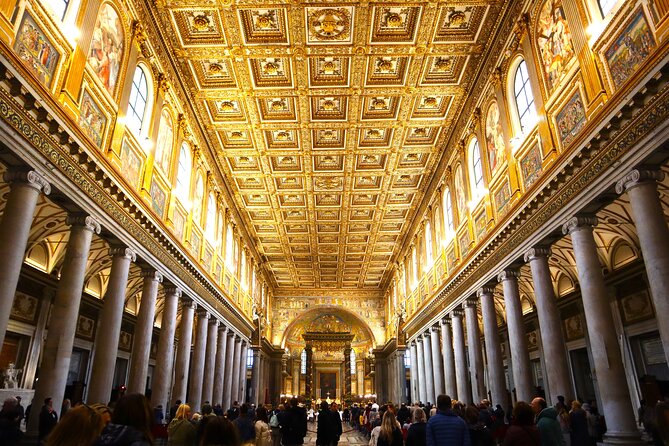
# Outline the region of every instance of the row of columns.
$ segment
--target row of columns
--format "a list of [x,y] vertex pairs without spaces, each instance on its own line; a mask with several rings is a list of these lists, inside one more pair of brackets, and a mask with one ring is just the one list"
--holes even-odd
[[[245,377],[245,357],[246,341],[222,325],[205,311],[198,311],[193,361],[190,365],[192,331],[197,305],[183,296],[181,323],[176,359],[174,363],[174,345],[178,301],[183,295],[177,286],[165,284],[165,301],[152,389],[152,404],[168,406],[169,387],[174,373],[172,398],[186,400],[187,379],[190,375],[189,402],[198,409],[205,400],[226,404],[242,399]],[[34,401],[42,401],[48,397],[52,398],[54,407],[60,407],[64,395],[93,234],[100,234],[101,227],[97,219],[84,213],[70,213],[65,221],[70,230],[41,361],[39,377],[36,381]],[[50,193],[50,184],[35,171],[8,171],[5,177],[11,185],[0,226],[0,343],[4,339],[39,195]],[[112,261],[108,286],[104,297],[92,354],[92,364],[87,401],[106,403],[110,400],[130,266],[138,257],[130,247],[113,245],[110,250]],[[146,391],[150,351],[159,286],[163,280],[162,273],[147,265],[142,271],[143,284],[133,339],[127,388],[130,393]],[[37,433],[39,417],[31,417],[28,432]]]
[[[457,399],[477,402],[486,397],[484,375],[486,371],[492,402],[505,404],[507,394],[494,299],[494,287],[485,285],[464,303],[464,311],[457,308],[441,321],[441,350],[434,349],[436,326],[419,335],[411,342],[412,386],[421,401],[432,401],[443,391]],[[639,438],[621,351],[593,230],[597,223],[595,216],[577,215],[563,224],[562,233],[571,236],[590,348],[603,411],[609,426],[604,442],[632,445]],[[618,194],[628,193],[654,305],[658,315],[669,314],[669,252],[664,243],[669,237],[669,231],[657,189],[657,182],[664,177],[660,171],[635,170],[615,184]],[[522,259],[530,265],[546,369],[549,402],[555,403],[559,394],[568,400],[574,397],[567,358],[567,352],[548,262],[550,247],[538,246],[527,250]],[[517,400],[530,401],[534,396],[529,355],[518,286],[519,270],[514,266],[499,273],[496,280],[502,284],[509,343],[511,373]],[[657,322],[666,358],[669,363],[669,319],[658,317]],[[477,306],[479,300],[481,304],[487,367],[485,371],[480,339]],[[465,342],[463,332],[463,314],[466,318],[469,359],[465,358]],[[443,371],[434,365],[443,363]]]

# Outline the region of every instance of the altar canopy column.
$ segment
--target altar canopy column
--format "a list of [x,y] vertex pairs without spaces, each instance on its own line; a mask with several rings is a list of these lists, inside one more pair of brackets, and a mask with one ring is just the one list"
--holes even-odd
[[411,394],[411,403],[416,402],[420,399],[418,388],[418,377],[417,350],[417,346],[416,341],[411,341],[410,346],[410,372]]
[[4,179],[10,184],[10,190],[4,207],[0,229],[0,346],[2,346],[7,329],[21,269],[26,253],[26,249],[37,203],[40,194],[49,195],[51,188],[46,179],[34,171],[7,170],[4,175]]
[[524,325],[518,283],[519,272],[514,269],[506,269],[498,275],[498,279],[503,285],[503,290],[507,320],[507,327],[509,338],[509,349],[511,353],[512,370],[516,393],[516,397],[518,401],[531,401],[534,395],[531,374],[531,367],[527,342],[527,338]]
[[669,250],[666,245],[669,238],[669,230],[658,191],[657,182],[663,180],[665,174],[659,170],[633,170],[616,184],[616,192],[620,194],[626,191],[629,198],[636,230],[638,235],[645,268],[654,305],[656,314],[664,316],[656,318],[667,364],[669,362],[669,316],[669,285]]
[[503,361],[501,350],[501,344],[499,336],[496,311],[494,301],[494,288],[486,286],[478,290],[477,295],[481,302],[484,332],[484,339],[487,359],[488,373],[488,378],[492,402],[493,405],[500,404],[504,408],[507,398]]
[[347,344],[344,350],[344,380],[345,384],[344,395],[351,395],[351,345]]
[[227,350],[227,335],[228,331],[227,327],[221,324],[218,329],[217,345],[213,387],[212,396],[212,405],[221,404],[224,410],[228,408],[224,406],[224,389],[226,377],[225,363]]
[[431,345],[432,352],[433,372],[435,400],[434,401],[436,405],[436,397],[441,394],[445,394],[444,376],[443,361],[441,353],[439,335],[439,329],[438,325],[430,327]]
[[[93,233],[99,234],[101,229],[100,225],[96,219],[87,214],[69,214],[65,222],[71,226],[57,289],[54,301],[38,379],[35,388],[34,400],[36,411],[47,397],[51,397],[54,407],[58,412],[61,407],[66,385],[69,370],[85,276]],[[36,436],[38,432],[39,420],[38,412],[35,412],[28,426],[28,434]]]
[[152,406],[163,405],[164,410],[168,410],[170,406],[168,399],[168,394],[174,369],[174,345],[176,326],[178,301],[181,295],[181,291],[174,285],[164,286],[165,294],[161,326],[157,350],[156,365],[153,372],[153,381],[151,397]]
[[100,313],[93,351],[93,359],[87,399],[89,403],[98,403],[107,404],[110,400],[114,372],[118,351],[118,345],[128,280],[130,266],[136,259],[136,254],[132,249],[125,247],[112,247],[110,251],[112,262],[110,274]]
[[161,273],[152,268],[147,268],[142,271],[143,283],[143,288],[141,296],[140,308],[137,317],[133,339],[129,376],[127,389],[129,393],[140,393],[144,394],[146,390],[150,351],[154,324],[156,304],[159,284],[163,281],[163,277]]
[[189,372],[191,349],[193,323],[196,306],[195,302],[185,296],[181,299],[182,305],[182,309],[179,330],[179,337],[175,365],[175,373],[172,391],[172,396],[173,402],[177,400],[186,401],[187,387]]
[[618,338],[615,328],[596,244],[593,234],[593,227],[597,225],[597,218],[588,216],[576,216],[563,225],[563,233],[571,236],[578,275],[591,352],[602,404],[601,412],[606,416],[607,431],[604,438],[606,444],[638,444],[640,435],[635,420],[635,414],[633,410]]
[[426,372],[426,368],[424,358],[424,344],[422,335],[418,335],[416,339],[417,345],[417,357],[418,379],[418,391],[419,401],[425,404],[427,401]]
[[212,406],[214,405],[213,397],[214,377],[217,353],[217,346],[219,321],[213,316],[212,316],[209,322],[206,350],[204,375],[202,395],[202,403],[209,401]]
[[470,366],[470,372],[472,387],[472,395],[475,405],[487,397],[484,380],[484,375],[483,356],[481,346],[480,334],[476,299],[471,298],[466,301],[465,307],[467,330],[469,360]]
[[188,401],[193,411],[200,411],[201,409],[205,359],[209,319],[210,315],[206,310],[198,309],[197,314],[196,334],[192,358],[188,390]]
[[554,292],[548,260],[551,253],[550,248],[536,247],[530,249],[524,256],[525,262],[529,262],[531,270],[535,295],[537,312],[539,322],[543,354],[547,366],[546,370],[549,392],[549,404],[556,404],[558,395],[564,396],[567,402],[573,399],[573,395],[568,364],[567,353],[560,314]]
[[451,328],[450,318],[446,317],[441,320],[441,342],[443,362],[445,393],[454,399],[458,399],[456,380],[456,376]]
[[458,400],[468,404],[472,402],[469,392],[468,375],[463,322],[462,318],[464,314],[461,309],[455,309],[451,314],[451,319],[453,335],[454,358],[456,373],[457,394]]

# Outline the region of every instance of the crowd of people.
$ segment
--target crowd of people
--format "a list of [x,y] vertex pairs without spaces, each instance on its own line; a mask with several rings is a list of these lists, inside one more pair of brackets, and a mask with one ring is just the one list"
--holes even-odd
[[[178,400],[165,414],[161,406],[152,409],[147,398],[140,394],[123,395],[112,407],[99,404],[79,404],[67,409],[59,420],[50,398],[46,399],[39,413],[39,433],[38,444],[48,446],[147,446],[161,444],[172,446],[299,446],[304,444],[310,422],[316,433],[316,446],[338,446],[345,425],[368,438],[369,446],[592,446],[602,439],[603,421],[593,406],[575,401],[567,403],[561,397],[555,406],[549,406],[543,398],[537,397],[529,403],[519,400],[512,409],[505,412],[499,404],[494,407],[485,399],[477,405],[466,405],[445,395],[439,395],[436,405],[416,403],[396,405],[389,403],[380,406],[375,402],[350,404],[341,410],[336,403],[321,402],[317,413],[295,397],[276,407],[234,403],[225,413],[220,405],[212,406],[207,402],[197,411]],[[654,445],[669,445],[669,402],[665,401],[652,406],[644,403],[639,411],[639,422],[647,432],[649,441]],[[7,398],[0,412],[0,446],[18,445],[22,441],[21,420],[30,416],[30,406],[24,410],[18,398]]]

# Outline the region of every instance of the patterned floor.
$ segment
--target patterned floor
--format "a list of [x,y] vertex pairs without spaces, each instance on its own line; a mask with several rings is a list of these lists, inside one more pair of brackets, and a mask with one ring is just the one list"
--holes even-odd
[[[342,427],[343,433],[337,446],[360,446],[368,444],[368,439],[357,431],[352,429],[348,423],[343,423]],[[317,427],[315,423],[308,423],[308,432],[304,442],[305,445],[315,445],[316,441],[316,431]]]

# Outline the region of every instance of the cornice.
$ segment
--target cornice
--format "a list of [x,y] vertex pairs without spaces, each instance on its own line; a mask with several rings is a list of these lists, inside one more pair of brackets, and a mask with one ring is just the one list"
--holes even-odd
[[[13,52],[7,49],[4,42],[0,42],[3,56],[0,60],[0,119],[15,132],[17,138],[22,138],[24,146],[29,146],[36,151],[41,163],[68,179],[104,216],[121,228],[159,262],[166,273],[171,273],[189,288],[192,293],[204,300],[240,332],[248,336],[253,326],[251,321],[201,273],[199,265],[195,265],[147,215],[146,211],[136,205],[135,200],[117,185],[123,183],[109,173],[113,171],[104,158],[93,157],[87,149],[76,142],[86,140],[77,125],[64,126],[60,124],[69,120],[52,97],[41,85],[27,86],[7,68],[7,58],[13,58]],[[30,78],[22,64],[15,61],[11,65],[26,79]],[[30,91],[38,90],[39,102]],[[25,103],[31,103],[32,107],[26,107]]]

